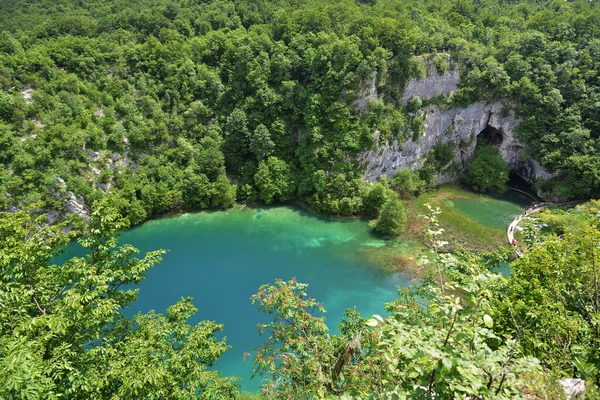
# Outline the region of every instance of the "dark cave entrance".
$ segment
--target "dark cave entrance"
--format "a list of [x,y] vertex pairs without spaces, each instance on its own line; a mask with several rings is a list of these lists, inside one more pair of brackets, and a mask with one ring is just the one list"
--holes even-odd
[[535,191],[532,185],[519,175],[515,170],[511,170],[509,174],[509,180],[507,183],[508,186],[525,191],[533,195],[536,195]]
[[494,147],[499,148],[502,144],[503,140],[503,136],[501,131],[489,125],[487,125],[480,133],[478,136],[484,143]]
[[[515,156],[512,163],[509,163],[511,167],[509,174],[509,180],[506,182],[507,186],[526,193],[535,198],[537,198],[533,185],[527,180],[527,169],[520,160],[520,158]],[[487,124],[477,137],[477,145],[487,145],[499,150],[502,145],[504,140],[504,136],[502,131]],[[505,153],[509,153],[509,158],[513,158],[511,155],[521,154],[523,148],[513,145],[509,145],[507,148],[503,149]]]

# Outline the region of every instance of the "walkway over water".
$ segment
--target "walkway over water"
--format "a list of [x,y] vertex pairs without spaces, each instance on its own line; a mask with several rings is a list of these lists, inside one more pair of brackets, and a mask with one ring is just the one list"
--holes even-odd
[[[508,243],[514,247],[515,254],[519,257],[523,254],[519,249],[518,244],[514,237],[514,232],[517,227],[524,217],[528,216],[532,214],[540,211],[545,208],[549,206],[567,206],[577,204],[584,201],[577,200],[575,201],[564,202],[558,203],[546,202],[535,204],[534,206],[530,207],[512,221],[507,230]],[[532,198],[534,198],[533,196],[525,192],[518,189],[513,188],[509,188],[509,189],[518,191],[522,193],[526,194]]]

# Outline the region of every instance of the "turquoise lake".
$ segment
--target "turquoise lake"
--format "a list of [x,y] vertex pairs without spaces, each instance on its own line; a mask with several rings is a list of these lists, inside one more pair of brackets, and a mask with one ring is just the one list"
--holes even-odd
[[383,274],[365,255],[381,246],[403,246],[403,243],[390,243],[379,239],[370,233],[366,222],[356,220],[346,221],[329,221],[291,207],[278,207],[261,210],[237,208],[225,211],[187,214],[150,221],[123,234],[119,243],[131,243],[143,252],[161,248],[170,250],[161,263],[149,271],[145,280],[141,282],[138,300],[125,312],[129,315],[152,310],[163,312],[182,297],[192,296],[198,311],[192,323],[205,319],[224,324],[223,334],[231,347],[214,366],[225,375],[240,376],[243,390],[258,391],[260,376],[250,380],[253,359],[243,360],[242,355],[262,343],[255,324],[268,321],[268,317],[250,305],[250,296],[255,293],[261,284],[274,282],[278,278],[286,280],[296,277],[299,282],[309,283],[308,294],[324,304],[328,326],[334,331],[346,308],[356,307],[364,317],[384,312],[384,304],[395,299],[398,286],[408,286],[410,282],[398,274]]
[[[347,308],[355,307],[365,316],[384,313],[385,303],[395,300],[398,287],[407,287],[413,282],[399,274],[385,273],[376,263],[383,247],[394,247],[394,254],[414,256],[421,246],[416,242],[386,241],[372,234],[364,220],[328,220],[292,207],[278,207],[255,209],[237,207],[224,211],[190,213],[149,221],[123,233],[119,242],[132,244],[143,252],[159,249],[169,250],[162,262],[150,270],[140,285],[138,300],[125,311],[128,316],[153,310],[162,313],[182,297],[193,297],[198,311],[189,323],[194,324],[202,320],[211,320],[224,325],[222,335],[231,347],[214,366],[224,375],[241,377],[241,390],[258,391],[261,377],[250,379],[253,366],[251,356],[244,361],[243,354],[251,351],[264,339],[258,336],[257,324],[267,322],[269,318],[250,305],[250,298],[262,284],[272,283],[277,279],[289,280],[294,277],[300,282],[309,283],[308,294],[322,303],[327,311],[325,317],[330,330],[337,331],[337,324]],[[477,200],[452,200],[447,205],[484,224],[503,230],[529,201],[510,192],[500,198],[488,198]],[[69,256],[81,255],[81,249],[72,244],[67,251]]]

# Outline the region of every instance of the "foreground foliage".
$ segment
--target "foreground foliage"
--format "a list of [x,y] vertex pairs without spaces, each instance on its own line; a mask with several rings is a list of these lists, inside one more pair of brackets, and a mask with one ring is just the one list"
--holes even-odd
[[188,399],[200,395],[206,398],[231,398],[237,391],[234,379],[220,377],[219,372],[207,370],[228,347],[224,342],[213,335],[223,327],[210,321],[191,326],[186,322],[197,310],[187,298],[168,308],[166,315],[151,313],[126,318],[122,310],[137,298],[137,290],[132,288],[142,280],[146,271],[161,260],[162,251],[150,252],[140,259],[135,256],[138,250],[128,245],[117,246],[117,230],[126,227],[119,217],[108,209],[100,208],[93,216],[89,235],[78,241],[88,254],[82,258],[73,258],[58,266],[52,262],[69,239],[56,228],[45,227],[43,218],[34,218],[28,213],[0,213],[0,342],[0,398],[14,399],[103,398],[155,398]]
[[[575,235],[568,229],[561,237],[552,236],[532,246],[524,256],[513,263],[514,273],[507,279],[492,270],[507,257],[509,251],[475,254],[461,250],[444,254],[443,230],[438,227],[439,209],[429,208],[426,235],[435,254],[422,260],[431,266],[432,275],[410,289],[399,290],[397,299],[387,305],[388,316],[365,319],[355,310],[346,310],[346,317],[339,322],[339,335],[330,332],[322,316],[323,306],[308,296],[307,285],[294,280],[261,286],[251,301],[272,318],[270,322],[258,326],[266,341],[253,352],[255,375],[263,377],[263,398],[313,398],[342,397],[418,399],[428,398],[447,399],[463,398],[514,399],[528,395],[544,397],[555,390],[555,380],[562,376],[586,378],[590,397],[597,393],[600,346],[598,335],[600,312],[598,275],[600,234],[598,218],[591,216]],[[0,213],[0,282],[0,396],[7,398],[45,399],[60,398],[233,398],[238,394],[234,378],[221,378],[218,371],[207,370],[229,346],[214,337],[221,325],[204,321],[193,327],[186,322],[196,311],[190,299],[183,299],[168,309],[166,315],[152,313],[126,318],[121,310],[137,298],[135,286],[150,267],[160,261],[161,251],[151,252],[139,260],[136,248],[116,245],[116,229],[126,226],[112,210],[101,205],[91,220],[89,234],[78,240],[88,254],[82,258],[73,258],[60,265],[51,264],[69,238],[30,213]],[[596,210],[594,204],[585,209]]]
[[[524,373],[535,374],[539,369],[539,362],[531,357],[522,357],[517,339],[500,338],[494,333],[492,317],[488,314],[493,291],[502,279],[500,275],[481,271],[463,271],[478,274],[462,281],[444,285],[446,290],[461,290],[463,295],[445,295],[429,281],[415,291],[401,290],[397,300],[387,306],[390,316],[365,320],[349,309],[346,318],[339,323],[340,335],[330,335],[322,317],[313,316],[315,308],[323,310],[321,305],[306,295],[306,285],[292,281],[263,286],[253,298],[253,302],[257,301],[261,310],[275,317],[270,324],[260,326],[261,333],[268,333],[269,337],[255,353],[256,372],[267,379],[262,391],[266,398],[319,398],[330,395],[372,396],[386,398],[393,395],[397,398],[416,399],[432,397],[446,399],[462,398],[473,396],[489,399],[510,399],[519,398],[525,385]],[[476,256],[444,257],[445,267],[456,269],[470,262],[481,261]]]

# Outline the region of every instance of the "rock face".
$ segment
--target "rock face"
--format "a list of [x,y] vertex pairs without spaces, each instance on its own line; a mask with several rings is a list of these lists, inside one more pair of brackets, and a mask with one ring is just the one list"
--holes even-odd
[[85,220],[89,222],[89,208],[85,202],[84,198],[80,195],[76,195],[69,191],[67,194],[67,198],[65,206],[67,210],[71,213],[76,213]]
[[[365,177],[373,182],[381,175],[386,175],[389,179],[402,169],[422,169],[430,149],[439,144],[449,144],[454,150],[454,159],[436,176],[439,184],[450,182],[463,176],[476,146],[478,139],[482,139],[482,132],[492,132],[496,137],[492,138],[502,157],[511,167],[512,171],[530,183],[540,179],[548,180],[554,176],[543,168],[537,161],[526,156],[526,145],[515,138],[515,129],[520,122],[513,112],[507,109],[499,102],[478,102],[465,107],[454,107],[446,109],[436,105],[430,105],[421,110],[424,119],[423,132],[416,140],[411,139],[401,144],[394,140],[387,143],[380,143],[378,147],[362,156],[362,160],[367,166]],[[408,82],[403,94],[403,101],[407,101],[415,95],[424,99],[442,95],[450,95],[456,90],[459,78],[457,69],[450,63],[446,73],[440,76],[430,63],[425,62],[425,66],[428,73],[426,77]],[[366,101],[374,95],[370,93]],[[380,139],[375,131],[375,139]]]
[[433,61],[429,60],[425,60],[421,57],[416,57],[416,59],[423,63],[426,71],[426,76],[420,79],[412,79],[408,81],[403,93],[403,103],[405,106],[410,98],[417,96],[423,99],[429,99],[437,96],[441,94],[448,95],[456,91],[458,87],[459,79],[459,70],[455,64],[451,62],[449,54],[443,53],[438,55],[446,65],[447,70],[444,74],[439,74]]
[[563,387],[567,400],[583,400],[585,397],[585,381],[581,379],[564,379],[560,381],[560,385]]
[[369,100],[378,98],[377,91],[377,85],[376,87],[377,79],[377,73],[378,72],[374,71],[371,79],[368,85],[366,85],[361,91],[358,99],[355,105],[360,111],[364,111],[368,108]]

